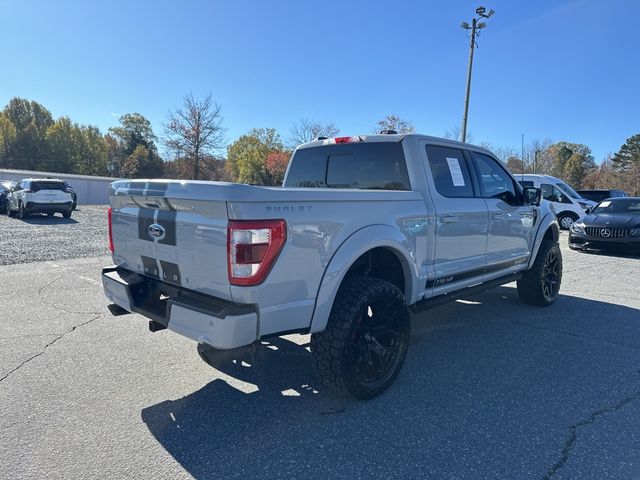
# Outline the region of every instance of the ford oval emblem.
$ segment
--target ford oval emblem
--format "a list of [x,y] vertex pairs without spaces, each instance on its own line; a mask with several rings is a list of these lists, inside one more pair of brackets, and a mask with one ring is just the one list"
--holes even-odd
[[165,237],[166,233],[165,229],[162,225],[158,224],[151,224],[148,228],[148,232],[151,237],[155,239],[161,240]]

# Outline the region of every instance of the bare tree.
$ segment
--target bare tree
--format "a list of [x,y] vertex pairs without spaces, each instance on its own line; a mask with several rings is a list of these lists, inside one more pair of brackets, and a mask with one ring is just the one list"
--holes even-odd
[[[461,141],[461,128],[458,126],[456,126],[451,129],[446,131],[443,138],[451,140]],[[466,143],[473,143],[473,136],[467,131],[466,139]]]
[[211,94],[201,100],[195,99],[191,92],[184,97],[183,105],[175,110],[169,112],[168,122],[164,126],[165,130],[164,143],[166,147],[174,152],[178,156],[189,159],[193,162],[193,179],[198,179],[200,162],[203,158],[214,156],[224,148],[225,138],[220,105],[212,100]]
[[399,133],[415,133],[415,128],[414,124],[410,121],[402,119],[397,115],[388,115],[383,119],[378,121],[377,126],[374,130],[374,133],[379,133],[384,130],[394,130]]
[[323,136],[328,138],[337,136],[340,132],[334,123],[328,123],[324,124],[320,122],[307,119],[303,119],[298,122],[294,123],[290,131],[289,146],[293,149],[299,145],[314,140],[315,138]]

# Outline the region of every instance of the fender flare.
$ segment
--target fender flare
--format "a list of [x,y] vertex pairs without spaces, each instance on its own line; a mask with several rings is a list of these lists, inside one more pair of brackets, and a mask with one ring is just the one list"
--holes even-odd
[[318,290],[310,327],[310,333],[320,332],[325,329],[338,290],[349,269],[361,255],[372,249],[382,247],[388,248],[398,257],[403,269],[405,280],[405,297],[408,304],[412,303],[417,299],[419,286],[415,252],[407,237],[398,229],[388,225],[372,225],[361,229],[355,232],[340,245],[334,254],[325,270]]
[[541,220],[534,240],[531,257],[529,258],[528,269],[531,268],[536,258],[543,239],[547,231],[551,228],[554,236],[554,240],[559,241],[560,230],[556,215],[550,211],[545,214]]

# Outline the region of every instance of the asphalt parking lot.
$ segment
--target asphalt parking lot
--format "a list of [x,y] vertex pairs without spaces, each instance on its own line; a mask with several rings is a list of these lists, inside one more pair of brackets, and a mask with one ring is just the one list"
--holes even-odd
[[[113,317],[107,312],[99,277],[101,267],[107,264],[105,208],[83,207],[72,217],[77,223],[0,219],[0,453],[0,479],[309,477],[307,478],[604,479],[640,479],[640,259],[570,252],[563,232],[564,275],[560,299],[549,308],[535,308],[519,303],[513,284],[429,311],[414,318],[412,344],[403,371],[387,394],[367,403],[341,399],[317,384],[306,347],[307,336],[290,336],[272,340],[249,362],[228,365],[219,372],[200,361],[193,343],[167,331],[151,334],[144,319],[136,315]],[[24,237],[34,230],[45,238],[28,247]],[[39,262],[21,263],[36,257]]]

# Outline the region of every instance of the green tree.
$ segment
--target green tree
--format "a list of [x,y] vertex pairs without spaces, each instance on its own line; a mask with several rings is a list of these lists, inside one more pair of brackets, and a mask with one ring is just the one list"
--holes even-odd
[[243,135],[234,142],[228,148],[227,157],[228,167],[234,181],[241,183],[256,184],[263,184],[267,183],[267,176],[265,166],[265,161],[268,154],[268,150],[262,142],[256,137],[251,135]]
[[163,162],[158,156],[151,153],[144,145],[140,144],[135,149],[127,158],[122,165],[122,175],[131,178],[158,178],[162,176],[163,172]]
[[0,167],[13,167],[12,151],[16,140],[16,128],[8,117],[0,111]]
[[590,148],[583,144],[579,144],[562,141],[551,145],[539,152],[538,159],[538,167],[536,171],[539,173],[547,173],[560,178],[564,179],[575,188],[580,188],[583,180],[597,168]]
[[16,129],[16,136],[12,150],[13,166],[24,169],[36,169],[46,162],[47,151],[46,136],[46,131],[53,123],[51,113],[43,106],[36,102],[15,97],[11,99],[3,111],[4,115],[9,119]]
[[157,148],[155,144],[156,138],[154,134],[149,120],[139,113],[129,113],[123,115],[119,118],[120,126],[110,128],[109,133],[118,138],[122,143],[125,156],[131,155],[136,149],[140,145],[144,146],[147,151],[151,154],[157,153]]
[[107,145],[98,127],[94,126],[83,126],[79,128],[80,142],[80,153],[76,161],[75,167],[75,171],[80,174],[91,175],[107,175],[107,162],[108,156]]
[[108,133],[103,137],[107,154],[107,163],[106,168],[109,176],[118,177],[122,175],[122,166],[127,158],[124,153],[123,147],[116,137]]
[[60,117],[47,129],[46,136],[48,156],[45,163],[40,166],[49,171],[64,173],[74,173],[76,164],[78,162],[81,149],[81,134],[78,125],[73,123],[69,117]]
[[[155,142],[156,138],[153,132],[150,122],[140,113],[123,114],[119,120],[121,126],[109,128],[109,132],[118,142],[122,152],[121,159],[121,168],[120,175],[138,178],[152,178],[161,176],[163,172],[163,162],[158,154]],[[108,145],[108,150],[113,146]]]
[[634,195],[640,195],[640,134],[636,134],[626,140],[617,153],[613,156],[612,163],[613,168],[621,177],[624,188],[630,193]]
[[261,128],[259,129],[253,129],[247,134],[242,136],[228,147],[226,168],[232,180],[242,183],[266,185],[271,184],[272,180],[267,170],[267,159],[270,153],[277,152],[282,152],[284,148],[282,140],[280,136],[274,128]]

